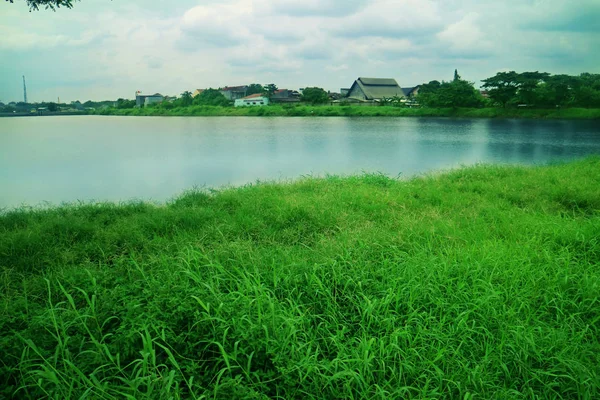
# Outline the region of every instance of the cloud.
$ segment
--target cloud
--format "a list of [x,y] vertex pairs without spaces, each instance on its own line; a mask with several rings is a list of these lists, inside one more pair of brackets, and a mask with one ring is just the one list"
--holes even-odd
[[54,98],[73,99],[130,97],[135,90],[173,94],[200,87],[214,87],[255,82],[274,82],[282,87],[322,86],[333,91],[349,85],[358,75],[392,77],[406,85],[451,78],[456,67],[467,80],[476,81],[492,75],[501,69],[577,73],[587,70],[594,71],[600,63],[600,23],[600,0],[578,0],[576,5],[566,0],[353,0],[222,0],[217,1],[179,0],[175,3],[160,0],[109,2],[85,0],[71,10],[32,13],[17,4],[6,4],[0,17],[0,87],[2,100],[21,98],[19,80],[24,73],[30,82],[32,99]]
[[372,0],[368,6],[356,13],[346,18],[342,19],[338,23],[330,25],[329,29],[333,34],[344,37],[352,38],[369,36],[374,37],[406,38],[429,35],[443,28],[443,21],[439,8],[435,2],[430,0]]
[[494,43],[488,39],[480,26],[481,23],[479,14],[471,11],[460,20],[447,26],[443,31],[439,32],[436,36],[440,43],[440,51],[447,56],[455,58],[465,58],[469,59],[488,58],[494,48]]
[[297,17],[313,16],[326,17],[344,17],[353,14],[368,4],[368,0],[278,0],[275,2],[270,2],[270,10],[275,14],[280,14]]
[[554,32],[575,32],[588,34],[591,33],[600,33],[600,3],[596,0],[578,0],[576,3],[570,0],[538,0],[533,7],[529,9],[527,20],[521,21],[520,27],[525,30],[534,30]]

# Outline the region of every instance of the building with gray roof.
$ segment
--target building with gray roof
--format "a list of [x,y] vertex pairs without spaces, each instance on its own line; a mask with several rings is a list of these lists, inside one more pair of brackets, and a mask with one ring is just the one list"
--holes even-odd
[[350,89],[347,96],[348,98],[361,101],[380,101],[385,98],[391,98],[396,96],[402,98],[406,97],[404,92],[395,79],[389,78],[369,78],[359,77],[353,84]]

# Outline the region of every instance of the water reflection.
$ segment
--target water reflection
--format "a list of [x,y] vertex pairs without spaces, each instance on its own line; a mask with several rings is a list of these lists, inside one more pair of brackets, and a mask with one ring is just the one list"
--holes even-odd
[[164,200],[192,186],[238,185],[259,180],[295,178],[302,175],[349,174],[365,171],[380,171],[394,176],[401,174],[405,176],[432,170],[484,162],[519,163],[542,163],[600,153],[600,121],[482,120],[421,118],[233,118],[52,117],[48,118],[0,118],[0,207],[12,207],[23,203],[36,204],[46,200],[54,203],[79,200],[125,200],[133,198]]

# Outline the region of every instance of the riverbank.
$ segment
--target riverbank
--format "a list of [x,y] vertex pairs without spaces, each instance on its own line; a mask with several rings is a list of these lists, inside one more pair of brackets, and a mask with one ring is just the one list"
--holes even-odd
[[403,182],[374,174],[355,177],[306,178],[289,184],[260,184],[214,192],[190,192],[161,207],[142,203],[63,206],[52,210],[21,210],[0,215],[0,258],[1,278],[0,346],[4,351],[0,368],[0,396],[31,398],[78,398],[84,395],[101,398],[263,398],[593,398],[600,396],[598,369],[600,362],[600,157],[559,165],[532,167],[479,166]]
[[488,108],[476,109],[448,108],[444,109],[430,108],[405,108],[386,106],[371,107],[349,106],[308,106],[304,105],[292,106],[285,106],[273,105],[266,107],[237,107],[192,106],[167,110],[159,107],[128,109],[107,109],[91,112],[97,115],[146,116],[356,116],[423,117],[483,118],[526,118],[549,119],[600,119],[600,109],[567,108],[563,109],[514,109]]

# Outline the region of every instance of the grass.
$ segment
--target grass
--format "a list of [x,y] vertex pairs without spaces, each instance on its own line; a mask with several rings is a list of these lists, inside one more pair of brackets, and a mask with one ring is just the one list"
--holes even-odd
[[402,181],[375,174],[352,177],[307,178],[291,183],[263,183],[213,192],[191,191],[162,206],[140,203],[118,204],[74,204],[56,208],[7,211],[0,216],[0,349],[0,398],[179,399],[388,399],[399,398],[496,399],[595,399],[600,397],[600,158],[590,158],[566,164],[535,167],[480,166]]
[[442,109],[434,108],[403,108],[388,106],[367,107],[355,106],[344,106],[272,105],[267,107],[229,107],[195,106],[177,108],[169,110],[157,107],[138,109],[108,109],[96,111],[98,115],[147,116],[372,116],[407,117],[455,117],[478,118],[536,118],[559,119],[600,119],[600,109],[569,108],[565,109],[516,109],[488,108],[476,109],[446,108]]

